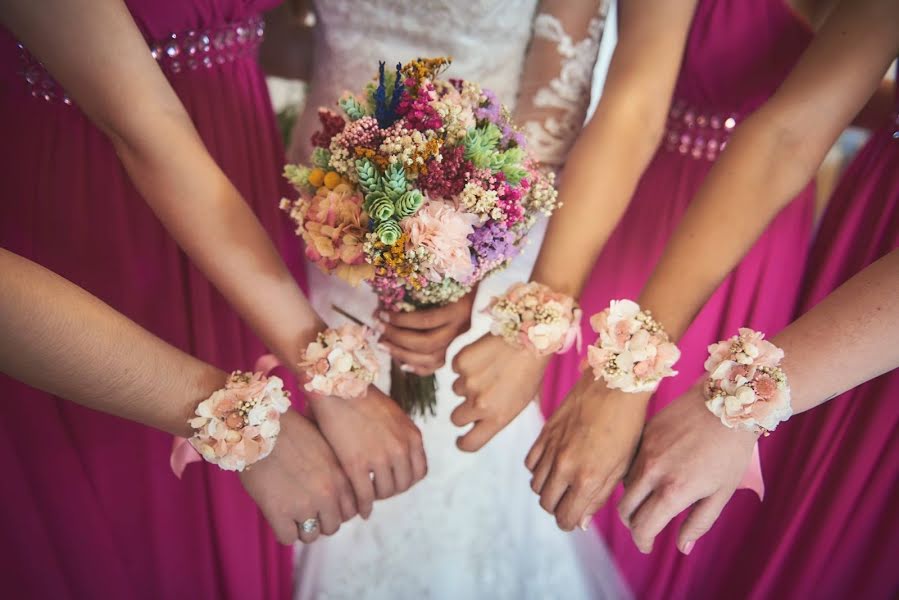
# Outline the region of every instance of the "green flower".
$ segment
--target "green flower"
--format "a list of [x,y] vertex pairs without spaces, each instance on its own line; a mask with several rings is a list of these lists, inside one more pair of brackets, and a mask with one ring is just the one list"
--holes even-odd
[[347,95],[340,99],[338,103],[341,108],[352,121],[357,120],[367,115],[368,113],[365,106],[358,101],[353,95]]
[[502,132],[497,126],[492,123],[487,123],[468,132],[463,140],[463,144],[465,148],[464,157],[472,162],[476,167],[481,168],[489,167],[496,153],[496,148],[502,136]]
[[362,158],[355,161],[355,166],[359,180],[360,186],[365,194],[368,194],[379,190],[380,175],[377,168],[373,162],[367,158]]
[[406,192],[407,186],[407,182],[404,168],[400,164],[394,163],[389,166],[381,182],[383,191],[389,195],[393,201],[398,200],[400,196]]
[[388,195],[379,191],[368,194],[365,199],[366,210],[371,217],[379,221],[384,221],[391,218],[395,213],[395,207]]
[[324,169],[328,169],[331,156],[330,151],[321,147],[317,147],[313,150],[311,159],[314,166]]
[[309,190],[311,187],[308,181],[308,177],[310,170],[308,167],[288,164],[284,168],[283,175],[294,188],[298,191]]
[[419,190],[414,189],[404,193],[396,200],[395,205],[396,213],[399,219],[408,217],[414,214],[422,205],[424,201],[424,197]]
[[386,220],[379,223],[375,229],[375,233],[383,244],[390,246],[396,243],[402,233],[402,231],[398,223],[393,220]]

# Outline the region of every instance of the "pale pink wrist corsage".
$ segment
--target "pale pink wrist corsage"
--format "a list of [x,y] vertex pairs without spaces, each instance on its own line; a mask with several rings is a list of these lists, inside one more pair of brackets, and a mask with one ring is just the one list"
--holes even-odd
[[654,392],[663,378],[678,375],[672,368],[681,355],[676,345],[671,343],[666,332],[652,317],[650,312],[641,310],[638,304],[630,300],[612,300],[609,308],[593,316],[590,320],[591,326],[598,335],[596,342],[588,348],[587,364],[593,369],[595,380],[604,379],[609,388],[618,389],[629,393]]
[[792,415],[791,394],[785,373],[780,367],[784,354],[783,350],[764,339],[764,334],[748,328],[740,328],[739,335],[709,346],[710,355],[704,364],[709,376],[704,389],[708,409],[719,418],[725,426],[766,435]]
[[206,461],[217,465],[224,470],[241,471],[250,465],[265,458],[271,453],[280,430],[280,416],[290,408],[289,393],[284,390],[282,380],[277,377],[267,377],[260,373],[244,373],[236,370],[229,377],[224,388],[218,390],[198,405],[193,418],[188,422],[196,432],[188,441]]
[[533,282],[513,284],[504,295],[492,299],[485,312],[492,317],[491,334],[502,337],[515,346],[528,348],[540,356],[567,352],[576,341],[580,345],[580,322],[582,312],[573,298],[554,291],[543,284]]
[[349,399],[361,397],[365,394],[369,385],[375,380],[378,370],[377,356],[370,343],[371,330],[364,326],[351,323],[347,323],[336,329],[328,329],[318,334],[316,341],[310,343],[303,353],[299,365],[306,373],[305,390],[313,393]]

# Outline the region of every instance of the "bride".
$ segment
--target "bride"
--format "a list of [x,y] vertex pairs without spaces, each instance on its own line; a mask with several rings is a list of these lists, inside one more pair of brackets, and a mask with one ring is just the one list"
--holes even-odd
[[[437,415],[419,420],[429,464],[429,475],[409,492],[377,504],[368,522],[357,519],[345,524],[337,535],[298,549],[296,598],[584,598],[616,598],[628,595],[596,531],[566,535],[525,490],[530,477],[522,461],[544,422],[536,401],[478,455],[462,452],[455,445],[461,431],[450,423],[450,413],[462,400],[451,391],[452,376],[449,364],[457,350],[487,332],[489,323],[481,311],[492,296],[502,292],[514,281],[527,281],[546,225],[540,222],[532,232],[530,245],[505,271],[482,282],[477,294],[439,312],[439,329],[415,312],[387,325],[382,340],[397,361],[419,374],[437,373],[438,393]],[[494,91],[515,113],[540,161],[558,170],[585,117],[606,3],[523,0],[481,0],[465,3],[437,0],[411,2],[315,0],[314,55],[308,100],[293,132],[289,159],[305,163],[311,152],[310,136],[318,127],[317,107],[331,106],[344,90],[360,88],[376,69],[378,59],[396,64],[421,56],[451,55],[454,62],[447,76],[470,79]],[[310,301],[331,326],[344,319],[333,307],[375,324],[376,296],[366,287],[354,288],[308,264]],[[386,390],[388,381],[377,382]]]

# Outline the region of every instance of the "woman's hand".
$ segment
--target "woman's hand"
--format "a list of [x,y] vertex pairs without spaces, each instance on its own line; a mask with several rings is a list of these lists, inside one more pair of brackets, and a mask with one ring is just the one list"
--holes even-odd
[[626,473],[636,450],[644,423],[648,394],[633,394],[609,389],[603,381],[593,381],[592,373],[587,373],[574,387],[564,402],[549,420],[526,458],[526,465],[533,474],[531,488],[541,497],[540,504],[548,512],[555,515],[559,528],[568,531],[579,525],[584,529],[594,513],[605,503],[617,484]]
[[382,332],[379,342],[384,345],[394,360],[400,363],[403,370],[423,376],[430,375],[446,363],[446,352],[449,345],[460,335],[469,329],[475,292],[472,291],[458,301],[445,306],[404,313],[398,312],[379,311],[376,315],[377,321],[376,328]]
[[366,396],[350,400],[332,397],[308,396],[309,405],[320,430],[335,452],[355,491],[359,514],[365,519],[370,515],[375,498],[384,499],[405,491],[424,477],[427,471],[427,463],[419,430],[392,399],[371,386]]
[[638,454],[625,481],[625,493],[618,506],[621,519],[631,530],[634,541],[641,552],[647,553],[652,550],[654,539],[675,516],[692,506],[690,515],[680,528],[677,545],[684,554],[689,554],[695,542],[710,529],[740,482],[750,462],[758,435],[745,431],[728,429],[705,407],[700,385],[695,387],[671,403],[650,420],[645,429]]
[[[281,416],[281,431],[272,453],[240,474],[244,487],[260,508],[282,544],[290,544],[299,539],[305,543],[313,542],[320,533],[331,535],[337,531],[341,523],[353,517],[357,512],[352,488],[333,452],[315,426],[293,409]],[[318,519],[318,527],[312,532],[303,532],[302,523],[311,518]]]
[[461,450],[472,452],[479,450],[516,417],[536,397],[549,357],[538,357],[531,351],[525,348],[516,348],[500,337],[488,334],[458,352],[453,362],[453,369],[460,376],[453,384],[453,391],[466,399],[453,412],[451,418],[455,425],[462,427],[473,423],[474,427],[464,435],[458,438],[457,445]]

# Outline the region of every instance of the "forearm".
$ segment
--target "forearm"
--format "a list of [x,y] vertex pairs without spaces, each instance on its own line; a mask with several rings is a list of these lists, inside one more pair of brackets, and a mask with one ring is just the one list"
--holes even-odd
[[532,278],[564,293],[578,296],[599,254],[624,213],[644,171],[649,164],[663,136],[667,113],[677,78],[688,31],[695,7],[695,0],[680,0],[660,3],[643,0],[629,0],[619,5],[619,35],[601,100],[594,115],[579,137],[568,156],[558,198],[563,205],[552,218]]
[[137,187],[168,231],[196,265],[267,345],[286,364],[296,364],[301,350],[324,326],[287,269],[267,234],[246,202],[205,151],[199,138],[193,131],[174,123],[169,126],[161,119],[156,119],[156,128],[165,130],[164,138],[170,143],[162,145],[151,142],[134,146],[119,141],[116,146],[120,159]]
[[259,336],[286,364],[294,364],[300,349],[321,326],[253,212],[207,152],[188,115],[149,52],[122,0],[49,0],[40,6],[26,0],[2,0],[2,20],[44,63],[89,118],[109,137],[133,183],[174,239]]
[[807,183],[815,171],[804,163],[795,161],[797,145],[802,143],[800,139],[782,135],[761,115],[760,119],[746,121],[729,142],[727,152],[723,153],[689,206],[640,296],[639,305],[650,310],[675,341],[681,337],[695,316],[720,283],[745,255],[777,214]]
[[[662,135],[662,125],[647,130],[641,123],[639,111],[625,107],[623,102],[614,106],[609,102],[600,102],[596,114],[569,153],[559,197],[562,206],[552,217],[531,279],[545,284],[557,291],[578,297],[600,252],[628,206],[639,179],[655,152]],[[664,107],[656,110],[656,121],[664,121]]]
[[[894,25],[899,16],[899,5],[888,0],[861,0],[857,2],[841,2],[776,94],[758,111],[740,125],[690,205],[641,295],[640,304],[651,310],[673,338],[678,339],[719,284],[742,259],[771,222],[816,173],[828,150],[881,83],[883,74],[899,48],[899,40]],[[794,260],[790,255],[781,260]]]
[[[791,387],[794,413],[809,410],[841,393],[899,366],[899,300],[899,250],[895,250],[853,277],[771,340],[785,352],[783,366]],[[896,400],[884,397],[883,401],[891,402]]]
[[0,328],[4,333],[0,349],[0,370],[24,383],[91,408],[145,424],[178,435],[191,435],[187,422],[198,403],[224,384],[225,373],[163,342],[79,287],[30,261],[0,249],[0,270],[4,275],[4,285],[0,294]]

